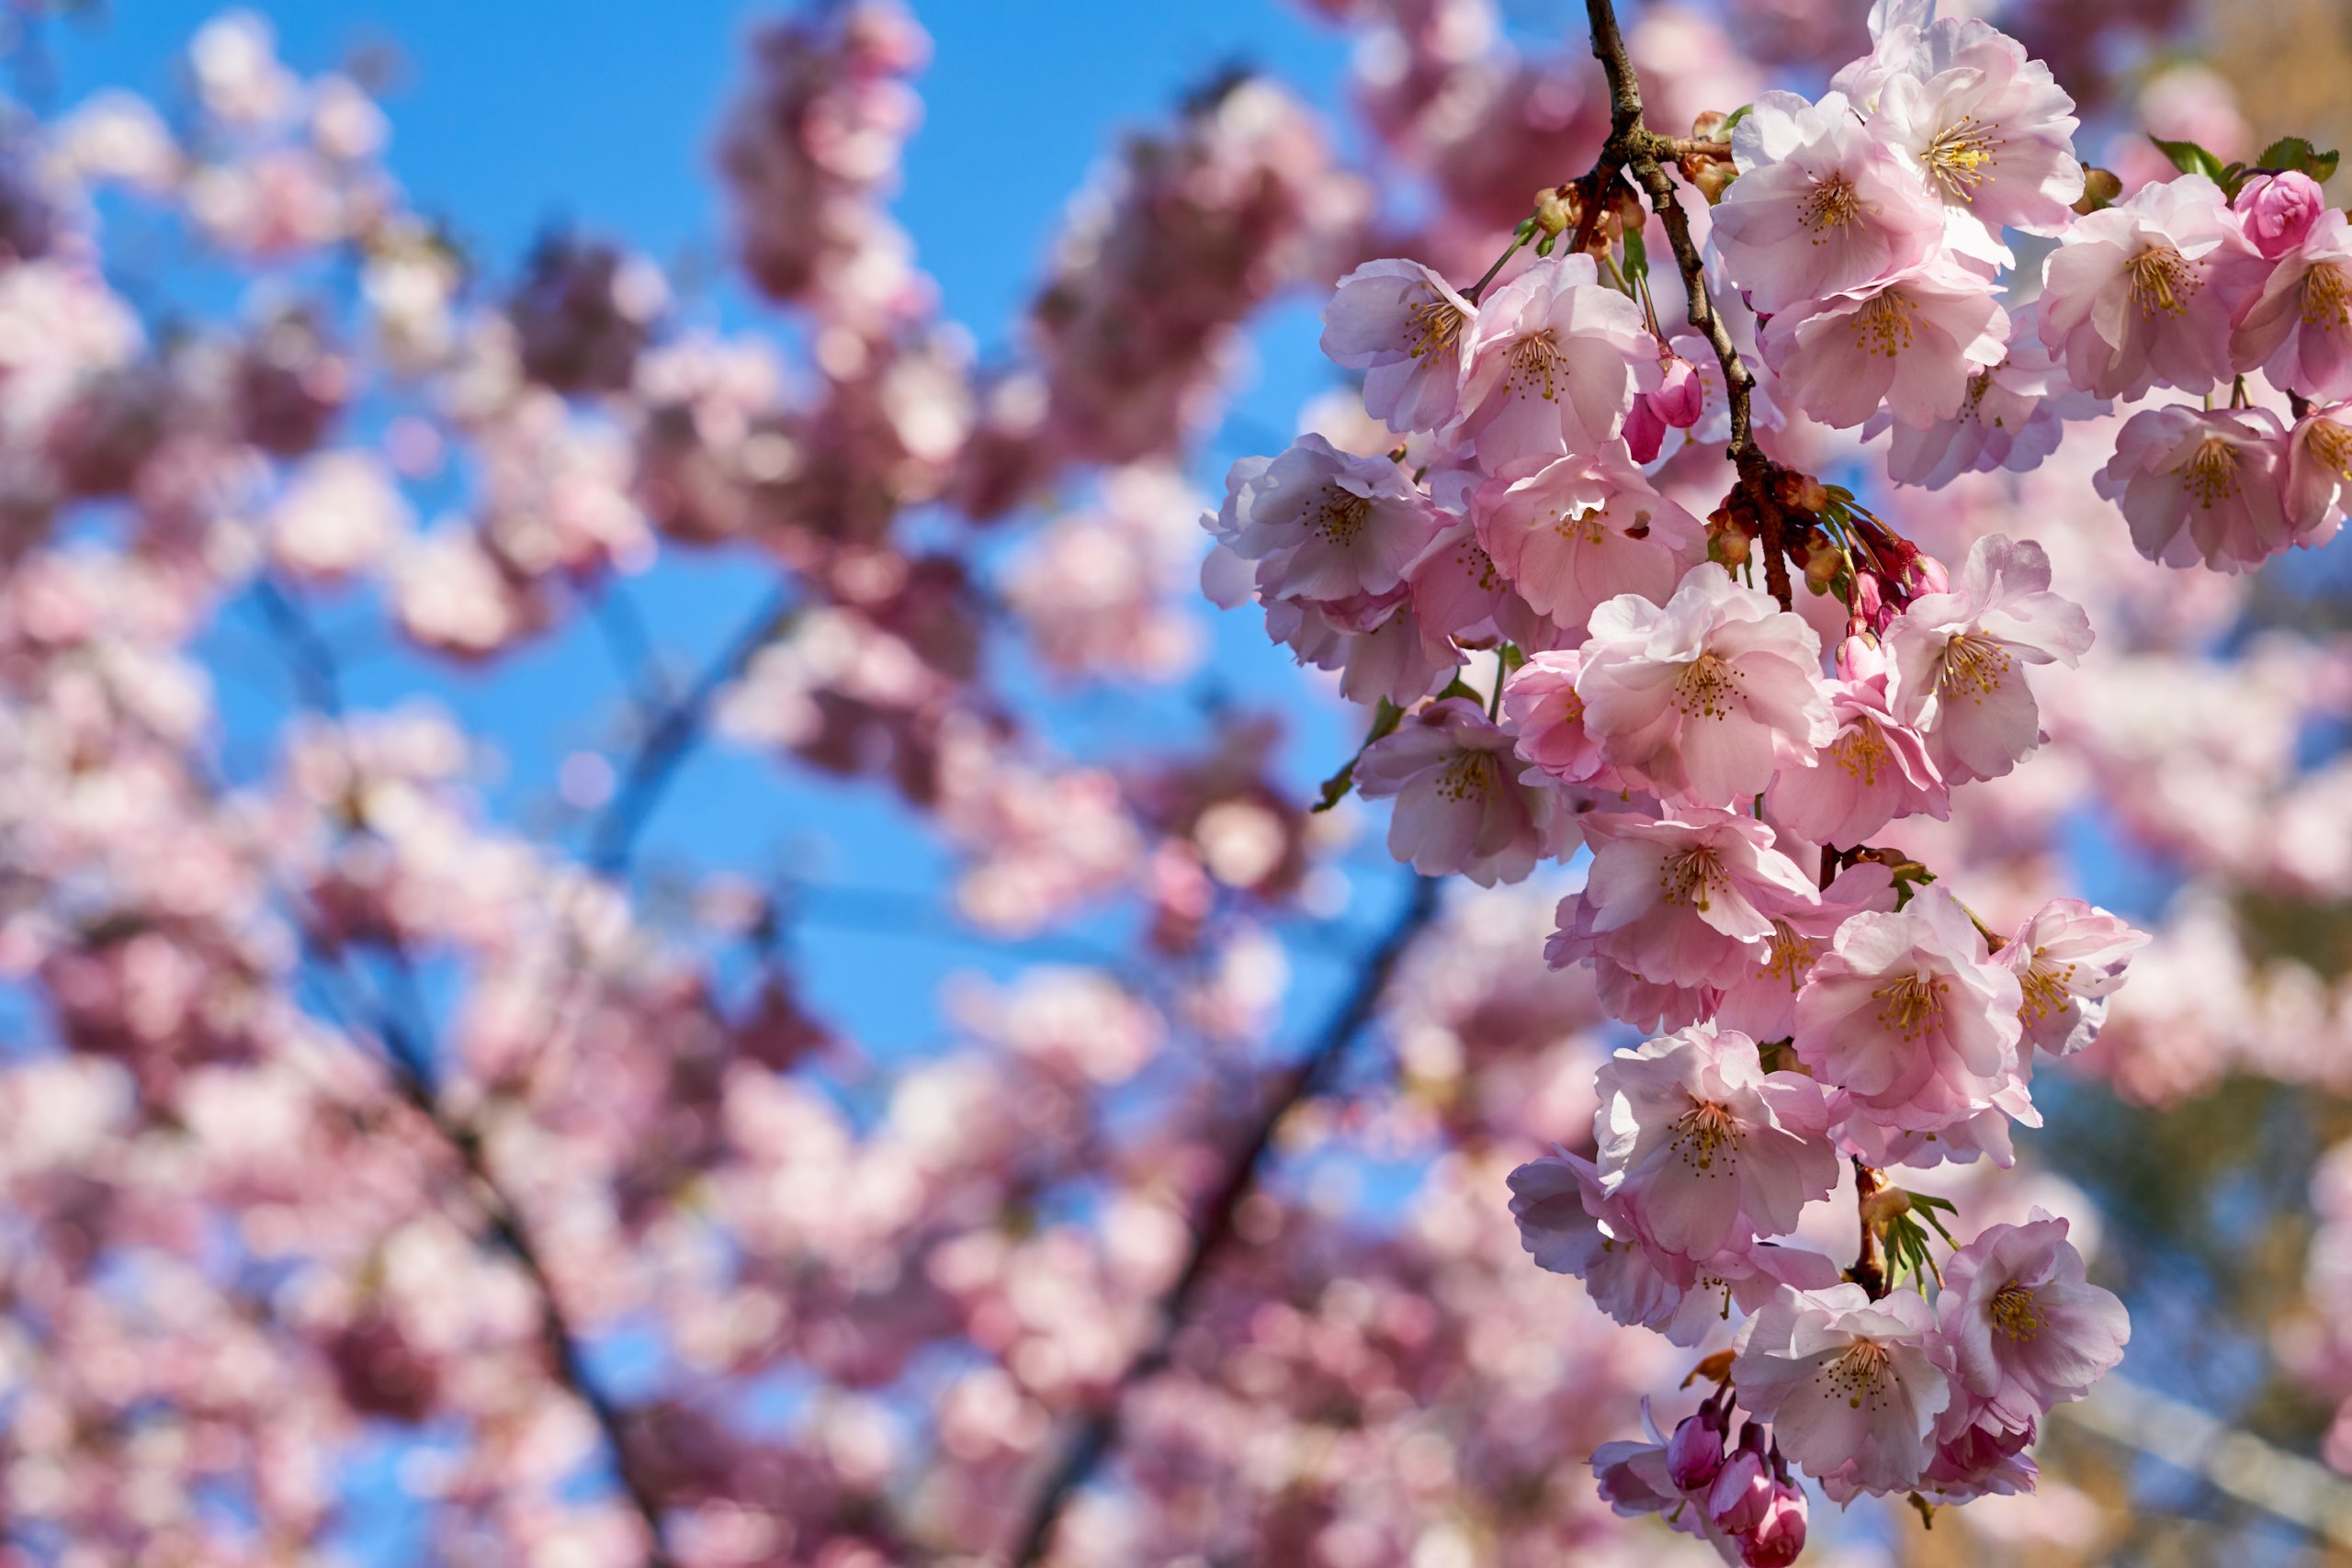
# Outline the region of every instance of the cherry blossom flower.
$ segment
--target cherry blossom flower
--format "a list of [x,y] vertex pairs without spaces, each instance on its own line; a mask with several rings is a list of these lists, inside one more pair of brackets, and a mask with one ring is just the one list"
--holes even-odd
[[2064,367],[2039,336],[2040,306],[2038,301],[2012,310],[2006,355],[1998,363],[1972,376],[1957,413],[1920,427],[1875,414],[1864,428],[1866,438],[1891,427],[1887,474],[1895,483],[1939,490],[1963,472],[2030,471],[2059,446],[2067,421],[2087,419],[2109,412],[2111,403],[2073,389]]
[[1515,738],[1496,725],[1470,700],[1455,697],[1434,703],[1408,718],[1396,731],[1368,747],[1355,766],[1355,784],[1365,798],[1396,798],[1389,836],[1390,852],[1427,876],[1459,872],[1484,886],[1523,879],[1537,863],[1573,846],[1577,821],[1547,782],[1532,785],[1520,781],[1511,755]]
[[1881,651],[1854,637],[1839,652],[1848,676],[1828,683],[1827,692],[1836,732],[1814,768],[1781,770],[1767,791],[1766,805],[1772,820],[1802,838],[1828,846],[1864,843],[1890,821],[1919,814],[1944,820],[1950,814],[1950,793],[1918,734],[1896,716],[1889,689],[1893,673]]
[[1383,259],[1364,263],[1340,280],[1323,314],[1322,351],[1340,366],[1365,372],[1363,399],[1365,412],[1397,432],[1435,430],[1446,424],[1457,412],[1463,336],[1476,310],[1430,268],[1410,260]]
[[1619,813],[1595,813],[1581,825],[1594,853],[1584,890],[1561,901],[1558,931],[1545,952],[1555,969],[1589,956],[1604,958],[1653,985],[1724,987],[1743,979],[1773,933],[1772,912],[1819,899],[1813,880],[1775,848],[1772,830],[1747,815],[1701,808],[1662,820]]
[[1556,1147],[1554,1154],[1518,1167],[1510,1176],[1510,1210],[1518,1225],[1522,1246],[1541,1269],[1582,1279],[1594,1303],[1620,1325],[1664,1329],[1674,1320],[1684,1293],[1668,1261],[1657,1258],[1643,1245],[1626,1205],[1609,1197],[1592,1163]]
[[1427,633],[1455,637],[1468,647],[1506,640],[1523,650],[1549,649],[1567,636],[1557,623],[1535,609],[1515,587],[1478,539],[1472,523],[1465,519],[1445,525],[1406,570],[1413,612]]
[[1663,607],[1633,593],[1613,598],[1595,610],[1577,689],[1586,706],[1585,727],[1622,777],[1675,801],[1721,807],[1760,793],[1780,768],[1806,768],[1836,732],[1821,682],[1819,637],[1801,617],[1781,610],[1770,595],[1738,585],[1719,567],[1702,565],[1690,570]]
[[1464,345],[1455,437],[1476,443],[1480,464],[1491,474],[1519,457],[1564,453],[1593,454],[1617,435],[1635,394],[1657,386],[1660,367],[1639,308],[1626,296],[1600,285],[1593,258],[1578,254],[1541,260],[1481,301]]
[[2093,637],[2082,608],[2050,592],[2049,558],[2039,545],[1995,533],[1973,544],[1951,591],[1917,598],[1894,623],[1888,642],[1896,673],[1893,687],[1894,712],[1928,740],[1929,756],[1948,784],[2003,776],[2040,743],[2039,711],[2018,664],[2060,661],[2071,666],[2090,645]]
[[1761,954],[1745,976],[1720,990],[1713,1008],[1714,1021],[1722,1028],[1738,1031],[1758,1040],[1785,1039],[1793,1032],[1795,1000],[1838,930],[1851,915],[1864,910],[1893,911],[1896,902],[1891,874],[1883,863],[1864,861],[1844,870],[1820,894],[1817,905],[1787,905],[1772,914],[1772,930]]
[[2121,1359],[2131,1325],[2123,1305],[2113,1293],[2086,1282],[2084,1259],[2067,1237],[2068,1223],[2037,1209],[2025,1225],[1998,1224],[1988,1228],[1944,1264],[1944,1288],[1937,1304],[1942,1337],[1951,1356],[1953,1380],[2012,1428],[2026,1427],[2053,1404],[2083,1398],[2092,1383]]
[[1847,1091],[1858,1115],[1880,1124],[1909,1131],[1935,1131],[1994,1106],[2033,1125],[2039,1122],[2018,1074],[2022,991],[2013,971],[1986,954],[1986,944],[1964,911],[1939,885],[1920,892],[1899,912],[1856,914],[1843,925],[1796,999],[1793,1043],[1797,1056],[1816,1077]]
[[1783,398],[1834,429],[1861,425],[1884,403],[1897,423],[1924,428],[1956,416],[1967,400],[1973,378],[2004,359],[2010,323],[1986,280],[1946,264],[1928,264],[1813,303],[1798,303],[1772,317],[1761,339],[1766,358],[1780,374]]
[[2320,184],[2301,170],[2289,170],[2277,175],[2259,174],[2247,178],[2233,201],[2233,209],[2239,215],[2245,236],[2264,259],[2275,262],[2301,245],[2327,208]]
[[1915,1291],[1896,1290],[1873,1302],[1860,1285],[1841,1284],[1815,1292],[1784,1291],[1746,1325],[1731,1371],[1744,1406],[1772,1424],[1775,1442],[1798,1464],[1826,1485],[1876,1493],[1899,1492],[1915,1485],[1933,1456],[1932,1435],[1937,1418],[1953,1397],[1950,1379],[1935,1363],[1928,1348],[1936,1313]]
[[2246,372],[2258,368],[2274,386],[2319,402],[2352,399],[2352,222],[2340,209],[2322,212],[2297,242],[2274,258],[2275,265],[2257,291],[2250,291],[2234,313],[2230,346],[2233,365]]
[[2028,1452],[2037,1434],[2038,1423],[2030,1420],[2020,1427],[2010,1428],[1984,1407],[1984,1402],[1962,1389],[1939,1422],[1939,1438],[1935,1457],[1922,1475],[1922,1490],[1945,1502],[1965,1502],[1987,1495],[2009,1495],[2033,1492],[2040,1471]]
[[2133,542],[2144,557],[2176,568],[2197,565],[2229,573],[2250,570],[2298,542],[2283,510],[2287,441],[2276,415],[2261,408],[2203,411],[2184,404],[2141,410],[2119,432],[2116,456],[2093,480],[2098,494],[2116,502],[2130,525]]
[[1243,559],[1257,562],[1256,585],[1264,597],[1340,601],[1362,594],[1385,594],[1400,585],[1405,570],[1436,534],[1440,520],[1425,496],[1394,463],[1340,452],[1319,434],[1309,433],[1277,458],[1244,457],[1228,473],[1227,500],[1215,519],[1204,515],[1203,525]]
[[2026,1043],[2058,1055],[2070,1055],[2092,1043],[2106,1021],[2109,998],[2123,984],[2131,955],[2153,939],[2110,913],[2078,899],[2060,898],[2046,904],[2016,931],[1996,956],[2018,975],[2023,996],[2021,1018]]
[[1597,455],[1522,458],[1506,465],[1470,496],[1469,508],[1481,544],[1531,606],[1566,626],[1582,626],[1601,603],[1627,593],[1662,604],[1704,552],[1704,525],[1679,504],[1660,495],[1633,464],[1622,445],[1613,443]]
[[1886,138],[1911,155],[1928,186],[1952,215],[1957,248],[1990,262],[2007,262],[1998,236],[2004,225],[2043,236],[2063,233],[2074,220],[2069,209],[2083,194],[2084,173],[2073,155],[2074,102],[2056,84],[2047,64],[2029,57],[2023,46],[1980,19],[1948,17],[1929,23],[1919,35],[1915,68],[1889,77],[1879,95],[1877,118]]
[[[1370,704],[1384,698],[1402,707],[1431,693],[1461,662],[1461,657],[1443,635],[1424,625],[1406,590],[1388,594],[1366,595],[1331,604],[1294,598],[1271,600],[1265,605],[1269,636],[1289,646],[1299,662],[1341,672],[1340,694],[1349,701]],[[1214,550],[1204,569],[1204,576],[1218,558]]]
[[2341,518],[2347,492],[2352,491],[2352,402],[2315,407],[2296,422],[2289,435],[2283,504],[2289,526],[2315,546],[2331,539]]
[[1583,657],[1575,649],[1537,652],[1507,680],[1501,706],[1507,728],[1514,735],[1516,754],[1532,766],[1562,783],[1623,786],[1583,727],[1584,703],[1574,688]]
[[1699,1260],[1753,1239],[1792,1232],[1804,1203],[1826,1196],[1838,1181],[1838,1156],[1825,1135],[1832,1114],[1819,1085],[1797,1073],[1765,1073],[1753,1039],[1702,1024],[1617,1054],[1600,1069],[1595,1128],[1604,1192],[1626,1201],[1646,1237],[1671,1253]]
[[1738,177],[1713,213],[1713,241],[1735,283],[1758,312],[1774,313],[1795,304],[1863,288],[1926,260],[1939,244],[1944,224],[1940,205],[1881,131],[1858,120],[1843,95],[1833,93],[1813,105],[1788,92],[1763,93],[1732,132]]
[[2098,396],[2127,400],[2140,397],[2159,381],[2190,392],[2203,392],[2231,377],[2230,320],[2244,292],[2258,280],[2265,265],[2243,236],[2218,187],[2202,175],[2191,175],[2143,187],[2125,202],[2078,220],[2061,238],[2061,248],[2049,258],[2041,303],[2041,337],[2063,356],[2075,385]]

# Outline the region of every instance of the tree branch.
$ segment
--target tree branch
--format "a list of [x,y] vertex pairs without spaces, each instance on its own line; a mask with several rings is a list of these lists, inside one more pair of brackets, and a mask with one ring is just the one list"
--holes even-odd
[[1686,140],[1656,136],[1642,126],[1640,88],[1610,0],[1587,0],[1594,52],[1611,84],[1613,125],[1595,173],[1608,177],[1596,187],[1603,193],[1620,166],[1634,175],[1666,229],[1689,299],[1689,321],[1711,343],[1724,378],[1732,429],[1726,455],[1738,469],[1738,485],[1759,521],[1768,588],[1785,610],[1793,610],[1793,593],[1786,562],[1782,507],[1774,487],[1779,468],[1753,442],[1751,400],[1754,381],[1712,301],[1700,256],[1664,163],[1689,154]]
[[1149,1345],[1136,1354],[1096,1408],[1083,1418],[1032,1505],[1011,1558],[1013,1568],[1029,1568],[1042,1561],[1066,1505],[1117,1444],[1123,1399],[1130,1389],[1165,1369],[1204,1280],[1232,1233],[1238,1212],[1283,1120],[1298,1104],[1322,1091],[1347,1048],[1375,1011],[1399,959],[1437,913],[1439,880],[1416,874],[1408,904],[1364,962],[1350,996],[1305,1057],[1279,1077],[1247,1136],[1237,1145],[1195,1227],[1193,1244],[1182,1268],[1159,1303],[1159,1327]]

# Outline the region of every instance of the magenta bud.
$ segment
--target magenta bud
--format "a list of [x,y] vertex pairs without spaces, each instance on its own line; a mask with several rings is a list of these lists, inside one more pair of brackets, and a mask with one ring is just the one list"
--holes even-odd
[[1950,592],[1948,573],[1940,562],[1922,552],[1916,552],[1903,569],[1904,584],[1911,598],[1944,593]]
[[2241,220],[2245,233],[2266,260],[2276,260],[2302,242],[2325,207],[2321,186],[2304,173],[2291,170],[2276,175],[2256,175],[2242,186],[2233,205]]
[[1739,1540],[1740,1560],[1745,1568],[1788,1568],[1801,1554],[1806,1540],[1808,1514],[1804,1493],[1787,1482],[1773,1482],[1759,1520]]
[[1696,367],[1680,356],[1670,353],[1660,358],[1662,380],[1658,389],[1646,395],[1657,416],[1668,425],[1686,430],[1698,422],[1705,409],[1705,389]]
[[1710,1520],[1725,1535],[1745,1535],[1762,1520],[1774,1491],[1763,1454],[1744,1446],[1728,1458],[1715,1478],[1705,1500]]
[[1624,423],[1623,435],[1636,463],[1646,464],[1657,457],[1669,422],[1660,418],[1653,401],[1655,394],[1636,395]]
[[1884,649],[1871,638],[1857,635],[1849,635],[1837,649],[1837,664],[1841,678],[1850,682],[1864,681],[1889,671],[1890,662]]
[[1676,1486],[1687,1492],[1697,1492],[1710,1485],[1724,1464],[1724,1431],[1720,1417],[1705,1407],[1697,1414],[1685,1418],[1675,1429],[1667,1447],[1668,1470]]

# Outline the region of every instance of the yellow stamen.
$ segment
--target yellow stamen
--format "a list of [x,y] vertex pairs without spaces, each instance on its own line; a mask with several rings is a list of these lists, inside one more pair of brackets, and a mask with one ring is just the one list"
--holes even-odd
[[1825,1368],[1821,1375],[1835,1392],[1846,1394],[1849,1407],[1860,1409],[1867,1398],[1874,1406],[1883,1401],[1890,1371],[1891,1352],[1876,1342],[1857,1338],[1849,1348]]
[[1972,203],[1975,190],[1989,181],[1996,164],[1996,149],[2004,144],[1993,127],[1979,122],[1973,117],[1966,117],[1937,135],[1920,155],[1928,176],[1954,198]]
[[2010,656],[1996,643],[1974,634],[1962,633],[1951,637],[1943,657],[1938,684],[1939,692],[1949,697],[1973,689],[1977,694],[1973,699],[1980,706],[1984,698],[2000,688],[2013,663]]
[[1554,330],[1549,328],[1518,339],[1509,352],[1507,384],[1523,394],[1540,385],[1540,396],[1546,400],[1557,400],[1559,383],[1566,378],[1566,360],[1557,346]]
[[2045,962],[2046,949],[2036,948],[2029,969],[2019,977],[2024,998],[2020,1010],[2020,1020],[2030,1024],[2064,1010],[2070,1004],[2073,980],[2080,966],[2072,963],[2062,965]]
[[1875,720],[1864,716],[1855,727],[1840,735],[1828,750],[1829,755],[1851,777],[1859,779],[1865,787],[1874,787],[1879,768],[1891,763],[1891,748],[1881,728]]
[[1458,753],[1441,772],[1436,788],[1440,795],[1457,802],[1490,800],[1498,793],[1501,783],[1501,772],[1498,754],[1484,750],[1465,750]]
[[2202,508],[2210,510],[2217,502],[2235,497],[2240,490],[2238,469],[2242,457],[2235,447],[2217,437],[2210,436],[2201,441],[2190,457],[2172,471],[2182,478],[2183,489],[2196,498]]
[[1660,884],[1667,904],[1690,906],[1702,912],[1709,910],[1712,894],[1727,889],[1730,882],[1713,849],[1700,845],[1665,862]]
[[2305,276],[2302,287],[2303,304],[2302,321],[2331,332],[2352,328],[2352,279],[2341,263],[2323,262],[2313,266]]
[[1799,220],[1807,227],[1816,231],[1815,244],[1826,243],[1826,236],[1821,231],[1842,227],[1855,220],[1861,210],[1861,204],[1853,184],[1841,174],[1834,174],[1825,179],[1816,180],[1799,206]]
[[2201,264],[2190,262],[2172,246],[2151,247],[2126,264],[2126,271],[2131,279],[2132,295],[2142,310],[2144,321],[2162,313],[2177,318],[2185,315],[2188,303],[2203,283]]
[[1343,547],[1352,544],[1366,525],[1372,507],[1371,499],[1334,486],[1328,486],[1320,503],[1308,513],[1308,528],[1332,544]]
[[1686,1165],[1701,1172],[1713,1172],[1717,1155],[1725,1155],[1724,1175],[1733,1174],[1742,1135],[1737,1122],[1724,1108],[1712,1101],[1694,1100],[1691,1109],[1675,1122],[1672,1145]]
[[1855,310],[1849,319],[1856,336],[1858,352],[1892,357],[1913,345],[1915,331],[1911,317],[1917,313],[1916,302],[1894,288],[1888,288],[1872,297]]
[[1713,654],[1702,653],[1684,668],[1676,680],[1674,704],[1686,716],[1721,719],[1730,716],[1735,699],[1745,701],[1736,669]]
[[1881,1027],[1897,1034],[1906,1043],[1922,1038],[1940,1028],[1951,981],[1923,973],[1905,976],[1871,992],[1872,998],[1885,1002],[1878,1017]]
[[2030,1289],[2013,1280],[1996,1290],[1989,1308],[1995,1325],[2004,1333],[2012,1344],[2029,1342],[2034,1338],[2046,1321]]
[[1418,333],[1417,340],[1408,351],[1408,356],[1418,358],[1425,355],[1452,355],[1456,351],[1461,333],[1467,318],[1460,309],[1442,297],[1409,308],[1408,315]]

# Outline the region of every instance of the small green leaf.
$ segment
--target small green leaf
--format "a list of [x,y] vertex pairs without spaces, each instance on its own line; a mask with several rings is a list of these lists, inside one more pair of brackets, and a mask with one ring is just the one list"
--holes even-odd
[[2223,166],[2215,155],[2192,141],[2167,141],[2151,136],[2151,140],[2178,169],[2187,174],[2201,174],[2220,186],[2224,176]]
[[1728,141],[1735,127],[1754,109],[1753,103],[1732,111],[1716,130],[1715,140]]
[[1639,233],[1628,227],[1623,237],[1624,257],[1623,273],[1629,278],[1637,276],[1646,277],[1649,271],[1645,244]]
[[1355,762],[1352,759],[1347,764],[1322,783],[1320,793],[1320,798],[1309,807],[1310,813],[1321,813],[1332,810],[1352,787],[1352,773]]
[[1484,708],[1485,697],[1469,686],[1457,675],[1438,694],[1437,700],[1441,701],[1456,697],[1465,698]]
[[1352,788],[1352,769],[1365,749],[1394,732],[1405,716],[1405,710],[1383,697],[1378,703],[1373,722],[1356,756],[1322,784],[1319,801],[1309,808],[1313,814],[1331,810]]

